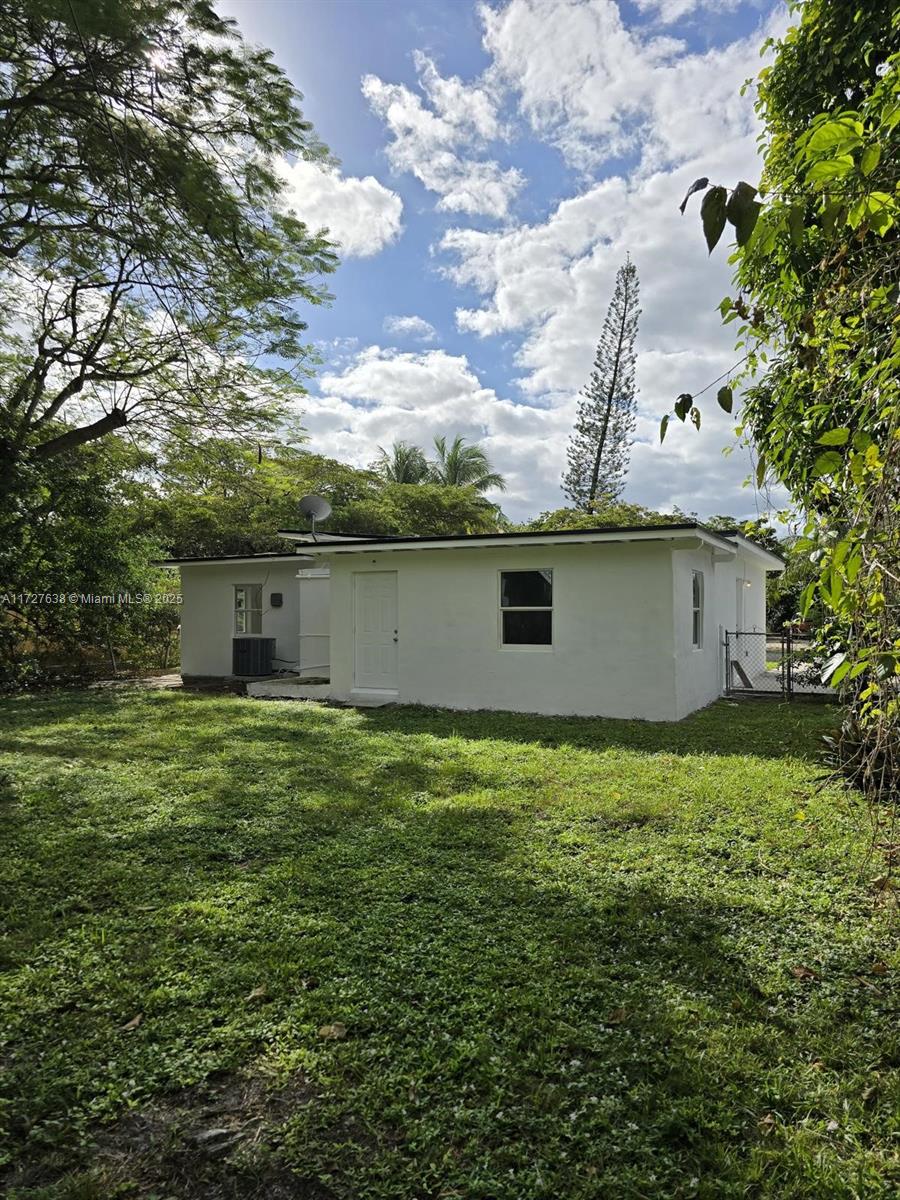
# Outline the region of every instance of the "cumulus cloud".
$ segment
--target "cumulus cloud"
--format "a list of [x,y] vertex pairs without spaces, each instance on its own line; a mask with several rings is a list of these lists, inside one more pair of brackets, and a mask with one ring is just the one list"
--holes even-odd
[[[401,438],[430,450],[435,434],[458,434],[481,443],[497,469],[507,477],[508,492],[492,496],[513,519],[524,519],[563,504],[558,486],[575,412],[575,397],[571,392],[552,405],[541,401],[514,402],[482,384],[467,357],[435,349],[414,352],[371,345],[320,379],[320,395],[305,398],[303,420],[316,450],[361,467],[373,462],[379,446]],[[678,504],[706,515],[715,511],[753,512],[752,496],[740,489],[750,465],[740,453],[725,459],[720,449],[728,439],[729,421],[722,413],[711,415],[699,436],[672,437],[661,449],[656,422],[645,415],[640,420],[633,454],[629,498],[668,512]],[[694,364],[686,360],[679,367],[685,379]]]
[[402,199],[373,177],[346,177],[335,167],[299,159],[294,164],[282,164],[282,170],[288,185],[288,202],[299,217],[314,229],[327,227],[333,240],[339,242],[343,257],[367,257],[375,254],[398,237],[402,229]]
[[[612,156],[638,151],[652,164],[674,162],[748,133],[753,127],[752,105],[739,95],[740,83],[758,67],[759,35],[702,53],[690,53],[681,40],[625,24],[615,0],[515,0],[500,8],[481,6],[485,47],[493,57],[493,71],[518,97],[520,111],[537,134],[555,144],[571,164],[587,170]],[[734,80],[738,66],[746,72]]]
[[[724,181],[756,177],[757,165],[752,97],[740,98],[740,83],[757,69],[760,34],[738,41],[712,55],[691,55],[672,42],[644,41],[623,26],[617,7],[605,0],[548,4],[543,0],[513,0],[502,9],[484,10],[485,40],[508,84],[520,94],[523,114],[562,150],[603,157],[616,152],[615,139],[629,137],[638,165],[627,175],[609,176],[556,205],[542,221],[499,230],[451,229],[439,241],[445,276],[481,296],[481,304],[457,308],[457,327],[484,339],[499,334],[518,337],[519,386],[529,403],[572,414],[577,392],[587,378],[617,269],[630,251],[641,276],[643,312],[638,339],[639,422],[627,492],[628,498],[660,507],[753,512],[755,497],[739,488],[751,467],[743,450],[723,459],[720,448],[734,441],[729,419],[706,403],[702,433],[674,429],[661,453],[658,448],[658,420],[681,391],[695,392],[736,363],[731,330],[722,328],[716,305],[732,286],[726,252],[707,257],[695,208],[682,218],[677,205],[693,178],[713,172]],[[615,131],[609,121],[617,112],[624,123]],[[708,121],[710,105],[723,110]]]
[[385,331],[392,336],[412,338],[424,342],[433,342],[437,336],[437,330],[425,319],[415,315],[406,316],[390,315],[385,318],[383,326]]
[[386,150],[394,170],[411,173],[428,189],[439,196],[438,209],[503,218],[526,179],[518,168],[503,168],[497,161],[473,156],[502,133],[494,97],[487,88],[463,83],[459,77],[442,78],[433,61],[421,52],[415,58],[422,96],[404,85],[390,84],[371,74],[362,78],[362,92],[393,138]]
[[[730,11],[738,8],[746,0],[633,0],[640,11],[650,13],[662,24],[669,24],[680,20],[690,13],[701,10],[716,11]],[[749,0],[750,3],[754,3],[756,7],[760,7],[760,0]]]
[[[456,313],[458,329],[481,339],[502,336],[514,345],[518,375],[502,395],[482,384],[470,358],[430,348],[416,352],[370,346],[342,359],[320,380],[321,396],[309,398],[304,419],[318,448],[359,465],[372,461],[377,447],[399,437],[428,447],[435,433],[458,433],[480,441],[511,486],[501,502],[511,517],[523,518],[564,503],[559,484],[580,388],[587,378],[617,269],[630,251],[641,276],[643,312],[638,339],[639,416],[625,499],[662,509],[753,515],[758,498],[742,486],[752,469],[745,451],[734,445],[733,421],[712,402],[704,405],[701,433],[676,425],[660,448],[658,419],[681,391],[695,392],[736,363],[730,329],[722,329],[716,305],[732,288],[725,249],[708,258],[695,206],[682,218],[677,207],[689,183],[702,174],[727,182],[757,177],[756,128],[751,96],[740,97],[740,85],[759,68],[758,46],[767,34],[780,34],[786,19],[780,11],[758,33],[698,54],[657,28],[705,4],[728,4],[731,0],[640,0],[657,25],[626,25],[614,0],[511,0],[480,9],[490,66],[473,84],[441,76],[432,59],[417,55],[418,91],[367,75],[362,89],[392,137],[387,153],[394,168],[412,172],[438,196],[438,209],[504,217],[524,181],[486,156],[490,143],[510,136],[500,116],[514,106],[519,122],[585,172],[579,189],[532,223],[477,230],[461,219],[435,246],[444,279],[468,292]],[[419,320],[392,316],[384,327],[394,335],[416,336],[412,328],[389,323]],[[602,179],[588,173],[602,165]]]

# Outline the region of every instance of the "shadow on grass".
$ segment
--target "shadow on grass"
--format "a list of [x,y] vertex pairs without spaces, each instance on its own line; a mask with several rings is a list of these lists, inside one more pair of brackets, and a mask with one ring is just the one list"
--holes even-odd
[[[799,758],[818,763],[823,755],[822,735],[839,721],[839,709],[823,702],[788,703],[775,699],[748,702],[722,699],[678,722],[655,722],[606,718],[561,717],[482,710],[466,711],[415,706],[395,706],[358,710],[359,727],[363,732],[408,736],[425,735],[474,741],[503,741],[554,748],[567,746],[597,752],[618,748],[643,753],[742,755],[764,758]],[[0,738],[0,750],[16,751],[15,731],[46,723],[42,711],[62,703],[69,718],[106,717],[105,737],[114,739],[132,733],[141,716],[129,702],[135,695],[62,694],[0,701],[0,730],[9,729],[8,737]],[[266,735],[273,745],[284,742],[299,750],[297,727],[273,717]],[[224,698],[217,694],[176,694],[178,703],[203,715],[203,706],[221,706]],[[74,731],[74,753],[88,742],[108,758],[127,757],[116,745],[96,747],[96,740]],[[230,722],[214,733],[203,735],[199,744],[204,750],[225,746],[231,733]],[[316,714],[312,724],[329,722],[326,714],[348,710],[297,702],[299,711]],[[233,700],[241,710],[246,702],[254,711],[245,715],[250,724],[273,702]],[[47,753],[64,755],[68,747],[46,743],[41,749]],[[149,692],[136,695],[152,702],[159,695]],[[108,718],[118,713],[124,718],[117,723]]]
[[[128,1183],[137,1195],[192,1197],[480,1197],[515,1200],[534,1197],[849,1196],[847,1154],[815,1141],[816,1175],[786,1147],[787,1127],[839,1108],[840,1084],[827,1093],[810,1061],[858,1055],[870,1071],[896,1053],[875,996],[849,982],[864,951],[849,954],[841,981],[820,998],[813,982],[785,979],[786,1003],[764,978],[763,967],[810,914],[781,898],[777,917],[766,910],[764,888],[729,903],[698,895],[677,860],[666,884],[616,866],[615,831],[580,832],[577,839],[496,797],[472,806],[465,795],[492,785],[493,774],[450,761],[450,796],[417,803],[416,791],[435,769],[411,758],[361,763],[358,734],[482,737],[488,719],[497,738],[599,748],[623,744],[618,722],[574,722],[402,709],[360,714],[344,739],[322,740],[333,713],[305,709],[299,726],[279,708],[261,735],[258,710],[231,701],[220,735],[191,722],[195,708],[110,705],[106,717],[93,699],[58,714],[96,719],[94,731],[32,741],[38,709],[25,705],[19,717],[29,755],[50,753],[53,772],[29,798],[12,786],[4,805],[9,1037],[4,1056],[13,1166],[5,1181],[12,1194],[95,1200]],[[101,789],[74,771],[62,789],[58,757],[96,759],[114,729],[110,762],[137,760],[158,783],[155,794],[133,779]],[[673,727],[646,726],[627,734],[633,748],[672,752]],[[272,1093],[233,1119],[220,1113],[223,1092],[247,1087]],[[222,780],[191,777],[224,747],[234,752]],[[872,1126],[871,1103],[849,1095],[849,1117]],[[164,736],[181,738],[181,757],[167,764]],[[652,828],[627,834],[657,852]],[[319,1036],[339,1022],[347,1037]],[[810,924],[811,945],[827,932]],[[157,712],[160,740],[146,722]],[[278,772],[293,754],[293,774]]]

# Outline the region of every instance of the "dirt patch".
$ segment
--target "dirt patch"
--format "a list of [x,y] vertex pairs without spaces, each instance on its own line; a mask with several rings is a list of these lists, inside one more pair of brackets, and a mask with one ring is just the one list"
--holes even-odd
[[334,1193],[324,1185],[288,1170],[278,1158],[279,1129],[295,1109],[316,1099],[315,1090],[299,1073],[287,1086],[271,1089],[260,1078],[225,1075],[165,1097],[98,1129],[89,1153],[90,1169],[78,1176],[49,1170],[47,1161],[23,1169],[5,1185],[12,1188],[57,1185],[59,1196],[110,1197],[163,1197],[167,1200],[334,1200]]

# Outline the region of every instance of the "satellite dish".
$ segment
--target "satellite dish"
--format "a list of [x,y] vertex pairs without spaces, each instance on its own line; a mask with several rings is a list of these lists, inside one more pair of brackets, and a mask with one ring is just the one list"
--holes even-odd
[[311,521],[311,532],[315,537],[316,529],[316,522],[326,520],[332,513],[331,505],[324,498],[311,494],[303,497],[299,502],[299,507],[301,514]]

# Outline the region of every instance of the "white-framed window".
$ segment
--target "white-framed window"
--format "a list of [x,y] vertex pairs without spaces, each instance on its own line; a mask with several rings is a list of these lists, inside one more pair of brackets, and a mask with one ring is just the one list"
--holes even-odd
[[251,635],[261,633],[262,603],[262,585],[256,584],[234,585],[234,629],[236,634]]
[[551,569],[527,570],[501,571],[499,575],[500,605],[500,640],[502,646],[521,647],[552,646],[553,573]]
[[704,577],[703,572],[694,570],[692,574],[692,644],[695,649],[701,649],[703,645],[704,599]]

